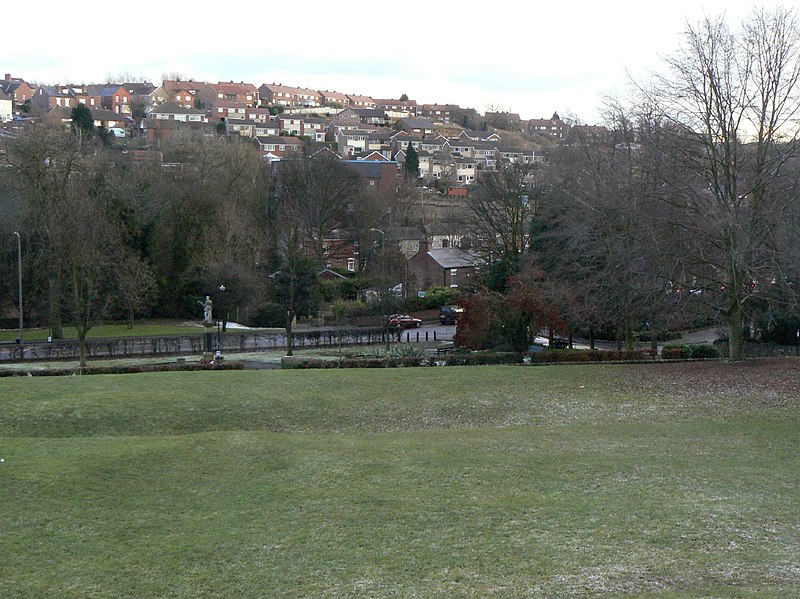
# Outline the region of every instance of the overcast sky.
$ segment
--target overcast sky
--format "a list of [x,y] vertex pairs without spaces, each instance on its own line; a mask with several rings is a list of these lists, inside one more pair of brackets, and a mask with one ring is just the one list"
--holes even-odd
[[[420,103],[453,103],[483,112],[492,107],[518,113],[524,118],[549,117],[554,111],[594,124],[603,95],[625,95],[630,75],[638,80],[661,67],[661,57],[677,50],[688,21],[693,24],[704,17],[725,14],[734,25],[757,5],[739,0],[673,0],[662,3],[636,1],[520,3],[508,0],[359,3],[311,0],[283,5],[245,0],[236,3],[162,2],[144,4],[146,13],[129,4],[125,10],[49,0],[41,0],[4,25],[3,72],[35,82],[103,82],[107,76],[125,74],[144,77],[158,85],[164,73],[179,73],[194,80],[273,83],[367,95],[377,98],[397,98],[403,93]],[[773,7],[776,3],[768,1],[757,6]]]

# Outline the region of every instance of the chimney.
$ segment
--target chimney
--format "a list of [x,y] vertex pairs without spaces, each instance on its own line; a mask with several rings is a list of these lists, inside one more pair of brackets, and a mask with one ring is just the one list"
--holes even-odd
[[7,81],[11,81],[11,75],[10,73],[6,73],[4,77],[4,80]]

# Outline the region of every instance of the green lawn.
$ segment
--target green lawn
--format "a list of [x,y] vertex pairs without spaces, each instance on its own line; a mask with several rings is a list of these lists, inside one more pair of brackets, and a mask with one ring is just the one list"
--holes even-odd
[[784,597],[800,595],[800,430],[800,360],[788,359],[729,365],[725,363],[527,367],[467,367],[324,371],[243,371],[0,379],[0,496],[3,530],[0,540],[0,597],[538,597],[590,596],[701,597]]

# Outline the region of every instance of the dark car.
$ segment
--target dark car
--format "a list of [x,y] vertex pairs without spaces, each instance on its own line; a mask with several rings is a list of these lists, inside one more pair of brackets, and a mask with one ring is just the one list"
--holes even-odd
[[463,314],[464,310],[461,306],[453,305],[448,306],[441,306],[439,313],[439,319],[441,324],[456,324],[460,316]]
[[421,319],[415,318],[406,314],[396,314],[389,317],[389,326],[395,328],[416,328],[420,327],[422,323]]

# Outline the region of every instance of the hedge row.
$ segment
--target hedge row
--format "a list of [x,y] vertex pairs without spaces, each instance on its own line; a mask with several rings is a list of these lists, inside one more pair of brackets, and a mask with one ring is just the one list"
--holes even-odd
[[331,368],[379,368],[478,365],[597,362],[643,361],[655,359],[652,350],[626,351],[592,351],[570,350],[568,351],[552,351],[527,354],[492,352],[460,353],[456,352],[443,356],[401,357],[396,358],[376,357],[354,358],[343,358],[339,360],[312,358],[294,356],[282,358],[282,367],[286,369]]
[[136,365],[120,366],[108,366],[42,369],[24,371],[20,370],[0,369],[0,377],[17,376],[61,376],[107,374],[128,374],[150,372],[188,371],[215,370],[244,370],[244,364],[240,362],[224,362],[220,364],[208,364],[195,362],[189,363],[176,363],[165,364]]
[[688,359],[717,359],[721,357],[721,353],[719,348],[713,345],[701,344],[692,345],[686,344],[676,344],[672,345],[665,345],[662,349],[661,355],[663,360]]

